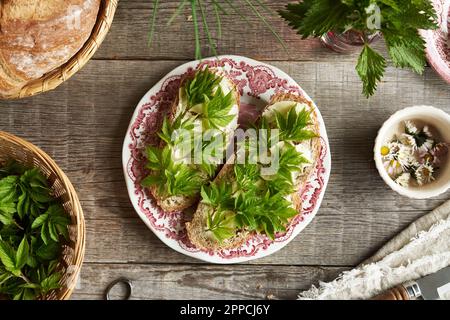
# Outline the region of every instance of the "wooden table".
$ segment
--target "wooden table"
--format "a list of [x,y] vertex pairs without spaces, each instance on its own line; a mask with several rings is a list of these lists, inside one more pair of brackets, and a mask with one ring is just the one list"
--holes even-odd
[[[377,131],[385,119],[395,111],[408,106],[420,104],[433,105],[450,112],[450,87],[428,67],[423,76],[389,67],[376,95],[368,100],[361,95],[361,85],[354,69],[356,55],[340,55],[323,48],[317,40],[303,41],[277,17],[269,19],[286,40],[290,53],[285,52],[261,23],[254,17],[250,26],[236,15],[223,22],[224,36],[220,43],[220,53],[238,54],[265,61],[280,68],[292,76],[316,102],[325,120],[332,150],[332,173],[324,200],[316,218],[298,237],[282,250],[268,257],[244,264],[225,266],[206,264],[177,253],[166,246],[147,228],[134,211],[129,201],[122,171],[121,155],[123,139],[132,113],[141,97],[166,73],[194,56],[193,33],[187,15],[179,18],[172,27],[166,27],[167,18],[176,6],[177,0],[163,1],[154,46],[147,48],[148,19],[151,13],[151,0],[128,0],[121,2],[111,31],[102,47],[82,71],[53,92],[15,102],[0,102],[0,128],[33,142],[51,155],[68,175],[78,191],[85,212],[87,231],[87,249],[79,285],[72,297],[76,299],[98,299],[109,282],[123,275],[133,280],[135,285],[134,298],[153,299],[209,299],[272,298],[295,299],[298,292],[322,281],[331,280],[342,271],[357,265],[410,223],[448,199],[449,193],[430,200],[411,200],[398,196],[383,183],[374,166],[372,149]],[[275,9],[287,1],[273,1]]]

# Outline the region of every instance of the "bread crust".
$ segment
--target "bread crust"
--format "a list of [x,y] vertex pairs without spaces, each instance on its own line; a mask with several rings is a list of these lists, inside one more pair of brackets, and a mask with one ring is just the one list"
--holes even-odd
[[[176,212],[181,211],[188,208],[192,206],[199,201],[199,194],[193,197],[183,196],[176,196],[162,197],[157,191],[157,187],[154,186],[150,188],[151,195],[155,198],[157,203],[164,211],[169,212]],[[238,90],[234,82],[225,74],[216,69],[209,68],[209,70],[222,77],[227,80],[228,84],[234,93],[237,105],[239,109],[240,103],[240,95]],[[178,110],[179,100],[179,95],[177,95],[167,115],[169,121],[173,121]],[[195,75],[195,73],[185,76],[181,81],[180,88],[190,79]],[[160,143],[160,148],[164,147],[165,144],[162,140]]]
[[[245,231],[241,232],[234,237],[219,244],[216,240],[210,238],[206,232],[206,216],[209,206],[200,202],[191,222],[187,222],[186,226],[188,237],[193,244],[197,247],[204,250],[211,251],[223,250],[237,248],[249,240],[254,233]],[[291,195],[294,208],[301,214],[302,207],[301,192],[304,188],[309,180],[313,172],[320,155],[321,148],[320,137],[310,139],[309,145],[313,162],[295,182],[295,192]],[[288,93],[279,93],[274,96],[264,110],[261,115],[275,103],[285,101],[292,101],[304,104],[308,107],[311,112],[312,125],[308,129],[314,131],[319,137],[320,133],[320,125],[314,105],[306,99],[296,94]],[[219,181],[223,179],[227,179],[233,172],[234,157],[232,157],[219,173],[214,181]]]
[[79,51],[91,34],[97,18],[101,0],[1,0],[0,5],[0,97],[10,95],[18,91],[28,83],[61,66]]

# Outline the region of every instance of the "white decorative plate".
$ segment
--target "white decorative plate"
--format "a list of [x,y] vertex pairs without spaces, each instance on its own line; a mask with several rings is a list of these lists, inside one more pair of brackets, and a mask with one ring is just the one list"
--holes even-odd
[[166,213],[159,208],[150,194],[139,184],[146,173],[145,164],[146,160],[143,152],[147,144],[157,140],[156,134],[161,126],[164,115],[168,110],[174,98],[178,93],[181,78],[185,74],[205,65],[211,66],[222,69],[234,80],[241,94],[241,119],[263,108],[275,93],[282,91],[297,93],[311,100],[294,80],[278,68],[248,58],[237,56],[221,56],[187,63],[173,70],[148,91],[139,103],[132,117],[123,145],[123,166],[130,199],[137,213],[149,228],[166,244],[173,249],[188,256],[214,263],[237,263],[263,257],[278,251],[286,245],[311,222],[318,210],[326,189],[331,167],[331,160],[328,140],[324,123],[319,111],[317,109],[322,145],[322,149],[313,174],[305,189],[300,191],[303,199],[303,211],[293,219],[286,232],[278,235],[274,241],[262,235],[256,235],[240,248],[233,250],[225,250],[217,252],[210,252],[201,250],[192,245],[186,235],[185,224],[185,216],[184,212],[172,213]]

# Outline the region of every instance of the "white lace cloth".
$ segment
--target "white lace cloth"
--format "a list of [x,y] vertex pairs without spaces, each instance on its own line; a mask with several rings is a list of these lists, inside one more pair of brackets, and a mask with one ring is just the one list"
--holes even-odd
[[320,283],[318,287],[313,287],[307,291],[300,293],[299,299],[317,299],[321,300],[340,299],[368,299],[398,285],[411,280],[415,280],[429,274],[436,272],[445,267],[450,265],[450,200],[443,205],[415,222],[389,242],[371,258],[353,270],[342,273],[336,280],[329,283]]

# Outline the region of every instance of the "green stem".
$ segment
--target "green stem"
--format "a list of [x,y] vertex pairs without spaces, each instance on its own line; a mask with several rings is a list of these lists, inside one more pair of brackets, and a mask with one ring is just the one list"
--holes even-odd
[[260,0],[255,0],[258,5],[263,8],[266,12],[266,13],[271,14],[275,14],[276,16],[276,12],[272,10],[262,1]]
[[159,3],[159,0],[154,0],[153,5],[153,11],[151,21],[149,36],[148,41],[148,46],[150,47],[152,44],[154,35],[156,20]]
[[172,24],[173,21],[178,17],[188,1],[189,0],[185,0],[181,1],[178,7],[175,12],[168,21],[167,24],[168,25]]
[[225,15],[228,15],[228,12],[216,1],[218,0],[211,0],[214,5]]
[[201,58],[201,47],[199,33],[199,29],[197,17],[197,10],[196,6],[197,4],[196,0],[191,0],[191,4],[192,16],[194,26],[195,42],[195,58],[198,60],[202,59]]
[[250,25],[253,23],[246,17],[246,16],[241,13],[238,8],[235,7],[233,3],[229,0],[225,0],[225,1],[239,16],[246,22]]
[[220,6],[214,1],[213,0],[215,15],[216,15],[217,31],[218,31],[217,35],[218,39],[221,39],[222,37],[222,27],[220,15],[219,10]]
[[210,47],[214,55],[217,56],[216,45],[213,39],[212,38],[209,28],[206,17],[206,14],[202,3],[201,0],[198,0],[198,4],[200,8],[202,19],[204,30],[207,36]]
[[13,224],[19,228],[20,230],[24,231],[24,228],[19,225],[15,220],[13,220]]
[[287,48],[283,40],[274,29],[268,22],[266,19],[258,10],[250,0],[243,0],[252,10],[257,17],[262,21],[275,37],[285,50],[286,52],[287,50]]
[[25,275],[24,276],[22,272],[19,277],[23,279],[27,284],[31,284],[32,283]]

